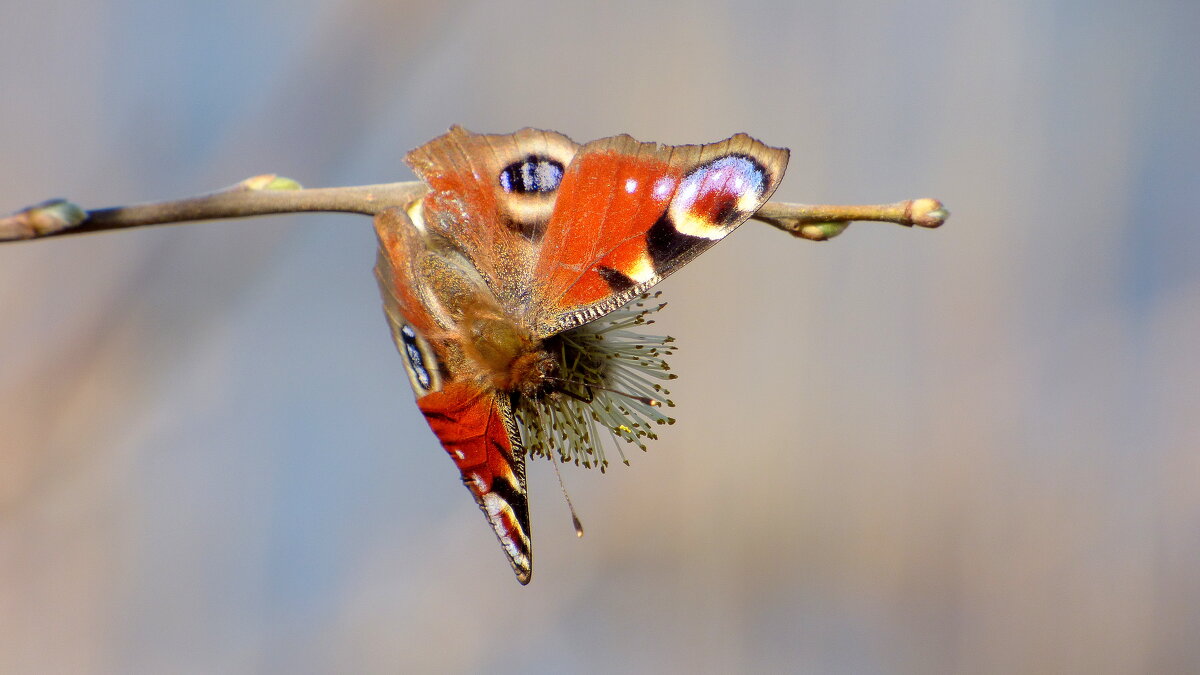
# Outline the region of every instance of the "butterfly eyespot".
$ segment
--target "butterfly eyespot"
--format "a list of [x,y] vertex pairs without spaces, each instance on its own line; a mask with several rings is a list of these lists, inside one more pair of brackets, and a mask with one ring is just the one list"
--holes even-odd
[[711,239],[720,239],[732,223],[739,222],[745,214],[755,210],[764,193],[768,180],[766,169],[751,157],[739,154],[731,154],[716,159],[693,170],[681,181],[670,204],[669,213],[677,231],[683,234]]
[[439,388],[436,379],[436,371],[430,369],[430,365],[437,365],[427,344],[415,332],[409,325],[403,325],[400,330],[401,343],[407,371],[414,389],[419,396]]
[[557,190],[564,174],[564,166],[559,162],[546,156],[530,155],[521,160],[510,164],[501,170],[498,178],[501,188],[508,193],[543,193]]

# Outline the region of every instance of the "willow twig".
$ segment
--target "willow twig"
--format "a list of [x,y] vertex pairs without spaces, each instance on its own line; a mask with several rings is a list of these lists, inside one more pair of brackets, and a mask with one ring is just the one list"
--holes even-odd
[[824,241],[841,234],[852,221],[869,221],[888,222],[910,227],[937,228],[943,224],[950,215],[939,200],[922,198],[881,205],[816,205],[768,202],[752,217],[790,233],[798,237],[816,241]]
[[[270,173],[247,179],[227,189],[201,196],[171,201],[86,210],[66,200],[56,199],[32,206],[0,219],[0,243],[148,226],[299,212],[345,212],[373,216],[385,208],[406,205],[425,193],[426,186],[419,182],[402,182],[377,185],[303,189],[294,181]],[[823,241],[839,234],[853,221],[884,221],[908,226],[939,227],[949,215],[938,200],[919,199],[883,205],[857,206],[810,205],[768,202],[753,217],[802,238]]]
[[205,195],[178,200],[105,208],[87,211],[66,200],[51,200],[25,209],[0,220],[0,242],[23,240],[124,229],[137,227],[299,212],[345,212],[372,216],[390,206],[408,204],[426,191],[421,182],[405,182],[375,185],[309,189],[303,189],[294,181],[270,173],[245,180],[229,188]]

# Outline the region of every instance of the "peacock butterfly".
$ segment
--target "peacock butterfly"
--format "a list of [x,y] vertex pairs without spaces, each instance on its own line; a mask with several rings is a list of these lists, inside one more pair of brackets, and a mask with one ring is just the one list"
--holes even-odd
[[639,334],[635,329],[660,307],[646,291],[732,231],[770,199],[784,173],[789,153],[740,134],[715,144],[672,146],[639,142],[624,134],[579,145],[560,133],[527,128],[508,135],[477,135],[457,127],[407,154],[406,161],[430,190],[410,205],[383,210],[374,220],[380,246],[375,270],[390,327],[420,409],[498,537],[520,583],[527,584],[533,571],[524,454],[539,454],[603,468],[606,463],[597,434],[598,426],[619,439],[637,444],[653,436],[652,425],[672,422],[659,407],[672,339]]

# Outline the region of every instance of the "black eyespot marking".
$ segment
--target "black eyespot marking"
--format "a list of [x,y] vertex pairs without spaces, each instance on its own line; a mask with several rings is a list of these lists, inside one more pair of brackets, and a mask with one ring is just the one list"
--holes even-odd
[[719,201],[713,212],[708,215],[709,220],[719,227],[726,228],[739,218],[742,213],[740,209],[736,198],[730,198]]
[[625,274],[618,270],[605,266],[601,265],[596,267],[596,272],[603,278],[613,292],[618,293],[630,290],[636,285],[635,281]]
[[562,164],[546,156],[529,155],[524,158],[505,167],[500,173],[498,178],[501,187],[505,192],[526,194],[552,192],[558,188],[563,176],[564,168]]
[[671,263],[688,254],[692,249],[701,248],[713,242],[703,237],[692,236],[678,231],[672,221],[668,211],[664,213],[647,233],[647,248],[650,255],[655,272],[661,275],[664,271],[669,269]]
[[417,381],[423,389],[428,390],[432,383],[432,379],[425,365],[423,356],[417,344],[417,339],[415,334],[409,326],[405,325],[400,329],[405,355]]

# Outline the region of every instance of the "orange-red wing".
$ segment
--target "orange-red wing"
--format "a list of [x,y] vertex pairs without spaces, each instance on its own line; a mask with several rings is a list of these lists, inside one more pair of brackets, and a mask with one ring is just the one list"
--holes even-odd
[[562,179],[552,217],[547,226],[528,279],[534,291],[527,306],[535,332],[544,337],[587,322],[616,309],[720,240],[764,204],[780,183],[788,158],[788,150],[769,147],[741,133],[724,141],[706,145],[667,146],[638,142],[627,135],[593,141],[580,148]]
[[509,403],[504,394],[484,391],[467,383],[451,382],[438,391],[418,399],[418,406],[445,449],[460,470],[464,483],[491,524],[521,584],[527,584],[531,579],[532,565],[528,508],[523,455],[513,450],[518,442]]
[[444,236],[465,254],[504,306],[522,304],[527,292],[524,282],[535,246],[549,219],[562,176],[579,146],[561,133],[526,128],[507,135],[477,135],[455,125],[449,132],[408,153],[406,161],[431,190],[423,200],[423,217],[427,231]]

